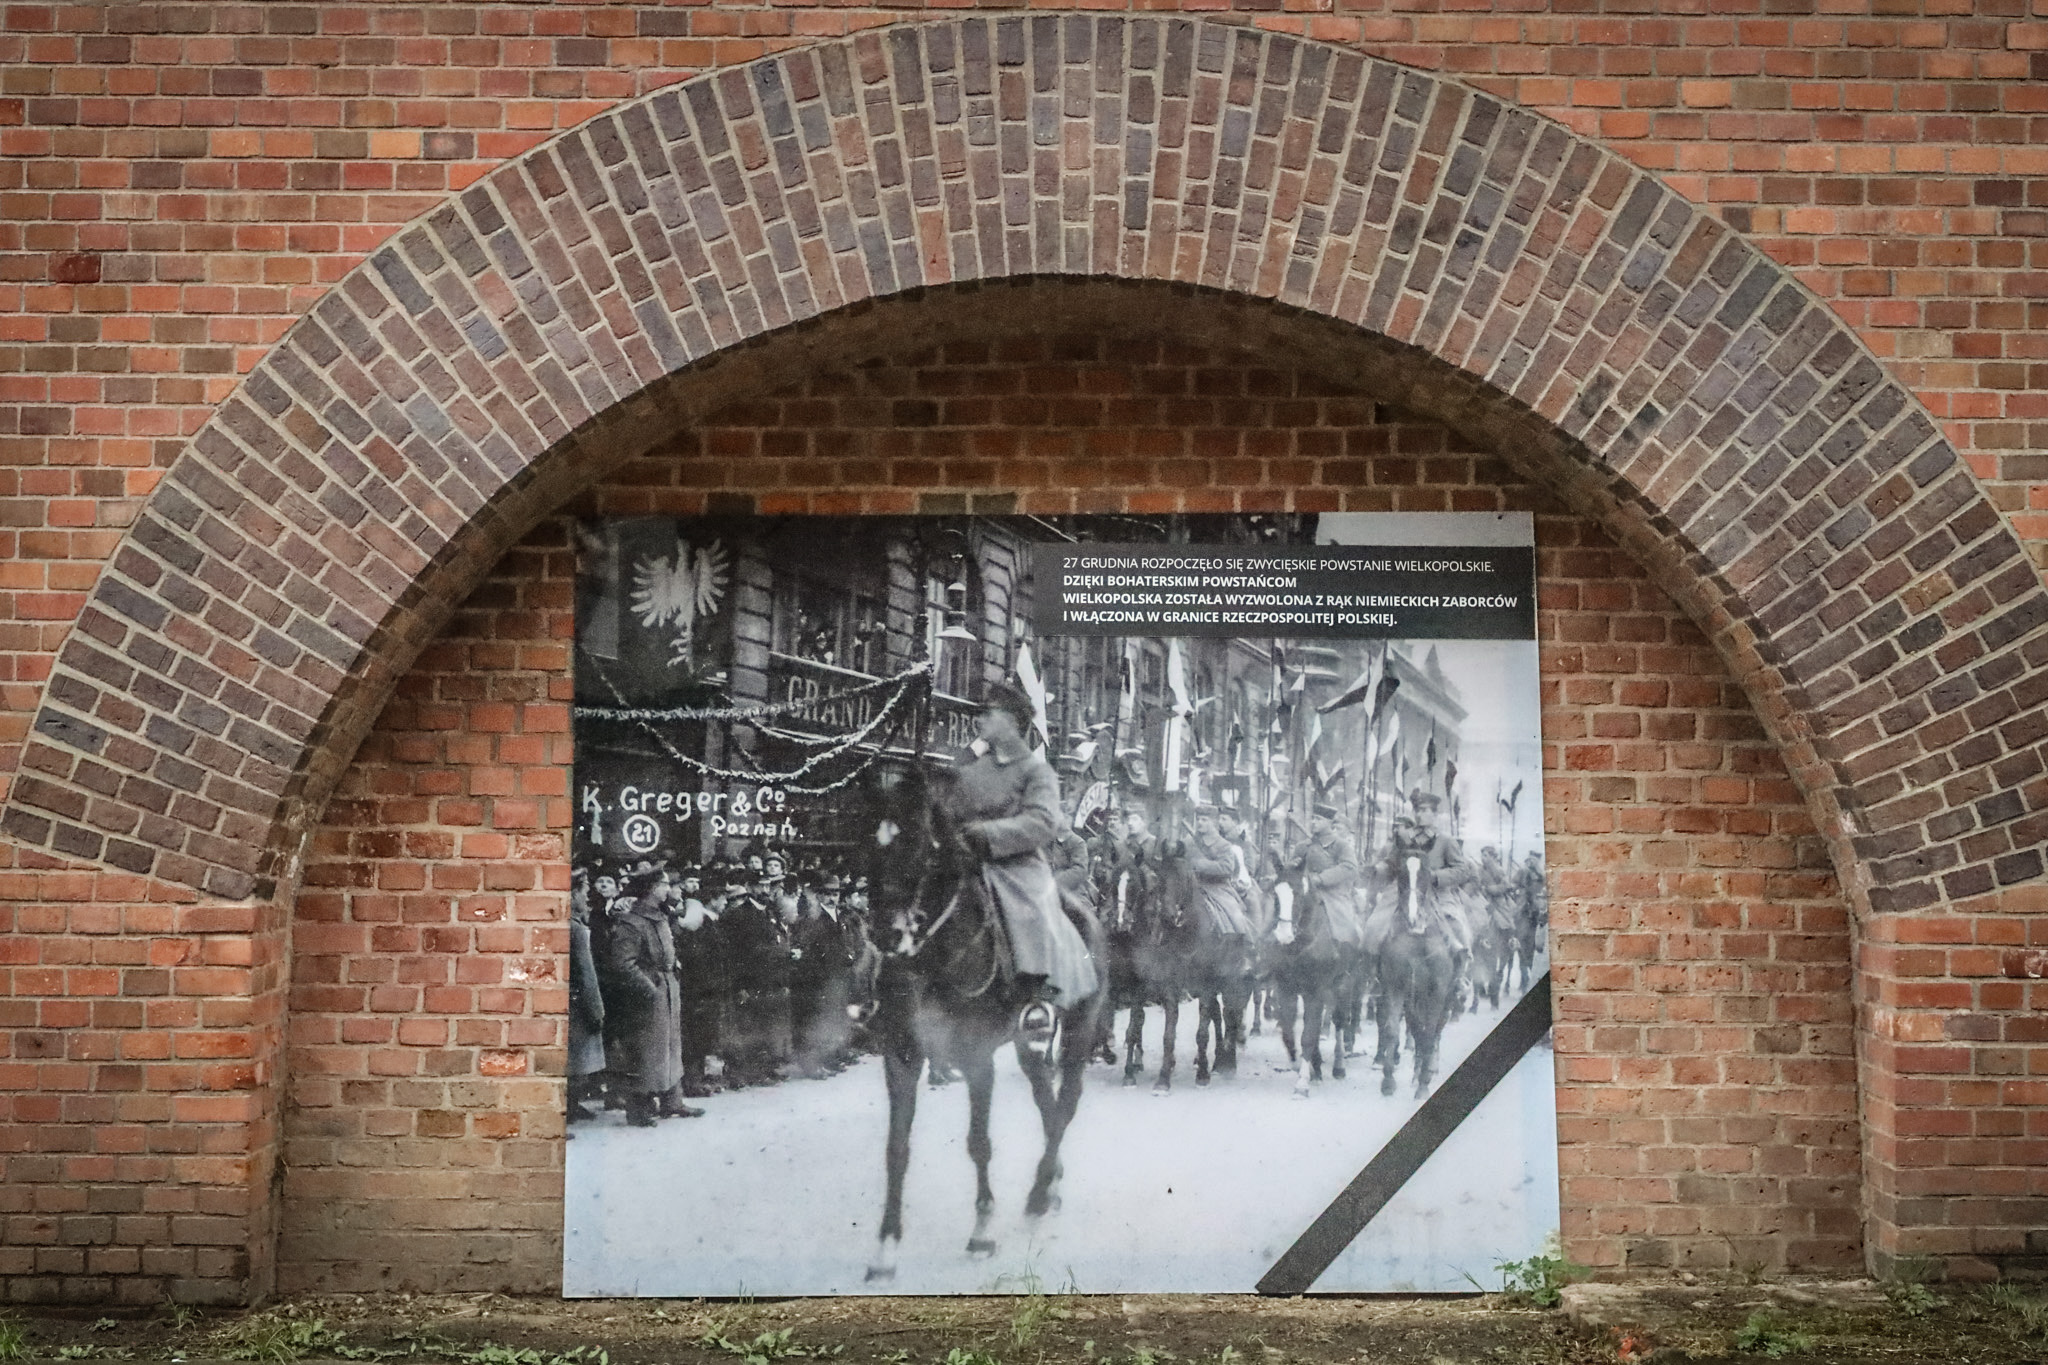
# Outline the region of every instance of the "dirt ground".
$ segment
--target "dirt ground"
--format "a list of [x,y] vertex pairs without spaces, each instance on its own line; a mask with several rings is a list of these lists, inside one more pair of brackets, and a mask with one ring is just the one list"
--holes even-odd
[[496,1296],[382,1296],[303,1299],[251,1314],[168,1309],[143,1315],[18,1310],[0,1321],[0,1360],[269,1361],[418,1361],[425,1365],[749,1365],[828,1361],[857,1365],[1429,1365],[1733,1362],[1801,1359],[1833,1365],[2048,1365],[2048,1290],[1805,1280],[1758,1283],[1671,1280],[1568,1288],[1561,1308],[1541,1309],[1521,1294],[1425,1299],[1262,1299],[1250,1297],[1080,1297],[1038,1293],[1006,1298],[873,1298],[760,1302],[601,1300],[576,1302]]

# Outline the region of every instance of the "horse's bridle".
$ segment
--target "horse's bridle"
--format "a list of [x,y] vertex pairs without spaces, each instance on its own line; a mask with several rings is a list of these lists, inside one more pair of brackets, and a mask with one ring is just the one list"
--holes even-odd
[[958,910],[962,899],[965,883],[964,877],[958,884],[942,911],[927,925],[920,930],[914,929],[908,931],[908,945],[897,949],[898,956],[915,957],[927,947],[937,934]]
[[[963,874],[942,910],[925,926],[905,930],[906,941],[892,951],[892,955],[906,961],[918,958],[959,910],[968,892],[969,878]],[[1001,974],[1002,954],[992,940],[988,974],[977,986],[959,992],[960,999],[976,999],[987,993],[995,984]],[[994,939],[993,923],[984,926],[980,936]]]

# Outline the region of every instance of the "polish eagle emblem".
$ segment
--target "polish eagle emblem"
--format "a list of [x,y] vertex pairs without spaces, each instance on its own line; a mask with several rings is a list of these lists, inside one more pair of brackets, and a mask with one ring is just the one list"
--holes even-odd
[[669,663],[686,666],[692,662],[698,626],[715,615],[730,583],[730,554],[718,540],[698,549],[679,536],[674,557],[659,555],[635,559],[630,607],[643,626],[649,630],[670,629],[673,633]]

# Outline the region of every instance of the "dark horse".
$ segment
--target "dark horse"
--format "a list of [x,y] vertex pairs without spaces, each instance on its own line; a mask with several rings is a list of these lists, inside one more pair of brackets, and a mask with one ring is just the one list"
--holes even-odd
[[[1124,1041],[1124,1085],[1136,1087],[1144,1069],[1142,1038],[1144,1018],[1148,1005],[1159,1004],[1164,1016],[1161,1064],[1154,1090],[1169,1092],[1176,1063],[1175,1047],[1180,1006],[1186,990],[1183,967],[1193,929],[1187,913],[1194,885],[1179,847],[1170,841],[1161,841],[1141,856],[1135,851],[1113,863],[1104,899],[1108,949],[1108,1023],[1113,1024],[1115,1011],[1129,1009]],[[1116,1054],[1105,1036],[1105,1060],[1115,1063]]]
[[1243,936],[1217,933],[1198,907],[1199,891],[1182,840],[1161,840],[1150,855],[1118,864],[1108,888],[1110,967],[1110,1010],[1129,1008],[1129,1018],[1124,1039],[1124,1084],[1137,1086],[1145,1068],[1141,1041],[1147,1007],[1158,1004],[1163,1012],[1161,1065],[1153,1087],[1157,1093],[1169,1093],[1176,1066],[1178,1020],[1182,1002],[1191,996],[1197,1003],[1196,1082],[1206,1086],[1211,1079],[1210,1038],[1214,1033],[1215,1074],[1235,1072],[1251,985],[1249,945]]
[[[1278,1025],[1290,1063],[1297,1067],[1296,1098],[1306,1098],[1323,1077],[1322,1037],[1326,1020],[1332,1025],[1331,1078],[1341,1081],[1346,1077],[1344,1043],[1339,1015],[1344,999],[1353,992],[1363,966],[1361,949],[1346,941],[1333,922],[1322,892],[1297,870],[1283,876],[1274,893],[1285,908],[1264,948],[1260,968],[1274,993]],[[1295,1029],[1297,1015],[1301,1024],[1298,1047]]]
[[[874,984],[875,1007],[869,1030],[884,1059],[890,1111],[886,1156],[886,1201],[868,1281],[893,1279],[902,1233],[902,1197],[921,1073],[926,1063],[957,1068],[965,1077],[971,1102],[967,1147],[976,1167],[975,1220],[966,1250],[979,1257],[996,1251],[990,1228],[995,1201],[988,1177],[992,1149],[989,1130],[995,1051],[1016,1038],[1017,1007],[1007,986],[1001,926],[984,886],[979,860],[966,848],[946,810],[950,776],[913,766],[878,769],[872,788],[878,824],[870,884],[873,912],[885,946]],[[1078,1107],[1087,1059],[1101,1028],[1101,992],[1061,1008],[1053,1057],[1041,1057],[1020,1046],[1017,1053],[1041,1116],[1045,1145],[1024,1209],[1035,1218],[1057,1206],[1061,1140]],[[1098,962],[1102,960],[1099,932],[1090,924],[1084,930]]]
[[1475,1013],[1483,1000],[1489,1009],[1498,1010],[1514,964],[1516,923],[1519,897],[1514,888],[1503,881],[1483,882],[1478,888],[1463,892],[1465,911],[1472,933],[1469,969]]
[[1392,924],[1376,958],[1378,1049],[1375,1060],[1382,1073],[1382,1095],[1393,1095],[1404,1029],[1413,1045],[1415,1092],[1418,1099],[1428,1093],[1434,1081],[1438,1047],[1449,1016],[1457,969],[1431,869],[1419,853],[1395,858],[1391,876],[1379,884],[1379,896],[1393,898]]

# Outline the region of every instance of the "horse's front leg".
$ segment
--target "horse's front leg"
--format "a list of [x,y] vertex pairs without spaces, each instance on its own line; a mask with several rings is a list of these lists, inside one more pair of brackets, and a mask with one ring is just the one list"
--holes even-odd
[[1220,1003],[1206,988],[1197,996],[1198,1020],[1196,1036],[1196,1082],[1198,1086],[1207,1086],[1212,1078],[1209,1057],[1210,1034],[1213,1022],[1217,1055],[1221,1057],[1223,1028]]
[[1295,1092],[1296,1098],[1307,1098],[1311,1086],[1322,1081],[1321,1037],[1331,994],[1330,984],[1326,980],[1305,991],[1303,995],[1303,1015],[1300,1039],[1300,1056]]
[[902,1190],[910,1152],[910,1136],[917,1103],[917,1083],[924,1059],[919,1049],[891,1049],[884,1055],[885,1073],[890,1113],[886,1152],[886,1183],[885,1206],[874,1257],[865,1273],[869,1283],[889,1281],[895,1277],[902,1234]]
[[[1026,1215],[1035,1219],[1059,1208],[1058,1184],[1064,1172],[1059,1153],[1064,1135],[1078,1108],[1088,1057],[1085,1047],[1063,1047],[1057,1059],[1019,1059],[1032,1089],[1034,1101],[1040,1113],[1045,1144],[1025,1206]],[[1095,1011],[1084,1006],[1069,1013],[1065,1026],[1082,1029]],[[1057,1066],[1058,1088],[1053,1082]]]
[[1163,1028],[1162,1033],[1162,1064],[1154,1085],[1154,1094],[1163,1095],[1170,1092],[1176,1057],[1175,1047],[1180,1005],[1180,989],[1177,982],[1166,986],[1162,993]]
[[1115,1033],[1115,1008],[1106,1003],[1095,1023],[1096,1057],[1106,1065],[1115,1065],[1119,1059],[1117,1053]]
[[1402,1031],[1408,1022],[1410,1008],[1408,982],[1399,967],[1383,979],[1380,1006],[1379,1048],[1376,1060],[1382,1073],[1381,1094],[1390,1097],[1395,1092],[1395,1072],[1401,1061]]
[[[1341,967],[1333,983],[1331,1036],[1332,1040],[1331,1077],[1336,1080],[1346,1079],[1346,1059],[1354,1050],[1352,1045],[1357,1027],[1357,1020],[1353,1010],[1354,1001],[1352,967]],[[1358,1007],[1362,1010],[1362,995]]]
[[967,1245],[968,1254],[977,1257],[991,1256],[998,1247],[989,1232],[995,1202],[989,1176],[992,1147],[989,1131],[993,1083],[993,1055],[980,1055],[965,1069],[970,1101],[970,1116],[967,1147],[976,1169],[976,1196],[974,1229]]
[[1301,995],[1290,985],[1283,987],[1275,986],[1276,1020],[1286,1054],[1288,1068],[1292,1068],[1298,1061],[1296,1030],[1297,1017],[1300,1011]]
[[1225,1032],[1219,1046],[1219,1054],[1216,1068],[1219,1074],[1234,1074],[1237,1070],[1239,1050],[1245,1039],[1245,1014],[1253,995],[1248,978],[1240,977],[1233,979],[1223,998]]
[[1129,1016],[1125,1039],[1126,1058],[1125,1062],[1124,1083],[1126,1087],[1135,1087],[1138,1083],[1143,1070],[1142,1049],[1142,1034],[1146,1007],[1142,995],[1135,996],[1129,1010]]
[[1437,1047],[1441,1028],[1441,1021],[1434,1032],[1424,1017],[1424,1011],[1418,1008],[1410,1016],[1410,1032],[1414,1039],[1414,1095],[1417,1100],[1428,1097],[1434,1081]]

